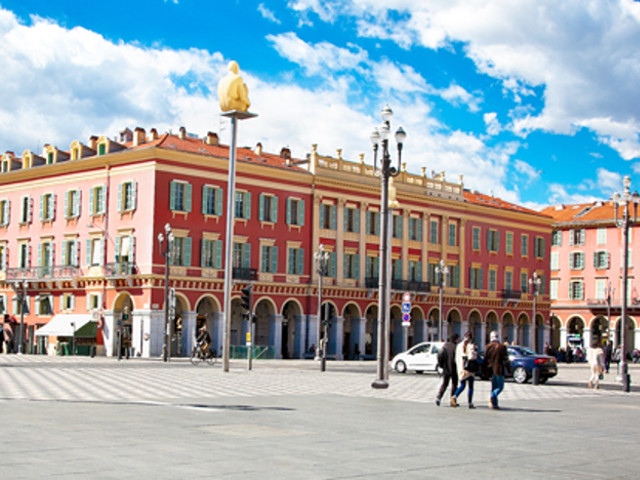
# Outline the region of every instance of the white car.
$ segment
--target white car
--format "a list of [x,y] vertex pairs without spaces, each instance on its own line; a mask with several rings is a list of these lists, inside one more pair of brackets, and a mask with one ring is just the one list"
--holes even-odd
[[422,342],[412,347],[407,351],[397,354],[392,360],[391,367],[399,373],[404,373],[410,370],[420,373],[426,371],[430,371],[434,372],[438,371],[437,362],[437,354],[444,344],[444,342]]

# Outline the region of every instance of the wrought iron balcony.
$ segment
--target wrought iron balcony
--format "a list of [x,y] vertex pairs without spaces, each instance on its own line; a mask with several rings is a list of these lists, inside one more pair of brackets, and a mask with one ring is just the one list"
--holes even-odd
[[369,289],[376,288],[380,287],[379,286],[379,278],[377,277],[366,277],[365,280],[365,287]]
[[522,292],[518,290],[515,290],[505,289],[503,290],[502,291],[502,298],[506,300],[520,300],[522,296]]
[[257,280],[257,269],[245,268],[233,268],[232,275],[232,279],[243,280],[248,280],[253,281]]
[[43,266],[24,268],[8,268],[6,271],[6,278],[8,281],[15,280],[32,280],[36,281],[45,280],[65,280],[75,278],[79,276],[80,270],[78,266],[63,265],[58,266]]
[[393,279],[391,282],[391,289],[396,290],[409,291],[423,293],[429,293],[431,289],[431,285],[429,282],[425,282],[412,280],[403,280]]
[[105,276],[110,278],[117,277],[124,277],[135,274],[137,269],[136,264],[132,262],[115,262],[113,263],[107,263],[105,266]]

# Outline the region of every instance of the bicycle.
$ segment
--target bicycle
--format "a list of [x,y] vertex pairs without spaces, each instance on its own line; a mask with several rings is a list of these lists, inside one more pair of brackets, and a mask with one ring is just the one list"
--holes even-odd
[[217,361],[217,351],[210,346],[204,353],[200,345],[193,346],[193,348],[190,360],[193,365],[198,365],[206,361],[211,365],[215,365]]

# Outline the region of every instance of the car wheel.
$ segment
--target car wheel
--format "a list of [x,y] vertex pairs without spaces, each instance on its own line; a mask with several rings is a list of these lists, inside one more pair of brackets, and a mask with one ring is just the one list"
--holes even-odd
[[526,382],[527,380],[527,373],[524,367],[520,366],[514,370],[513,374],[513,378],[518,384],[522,384]]
[[397,362],[395,368],[398,373],[406,373],[407,368],[405,362],[401,360]]

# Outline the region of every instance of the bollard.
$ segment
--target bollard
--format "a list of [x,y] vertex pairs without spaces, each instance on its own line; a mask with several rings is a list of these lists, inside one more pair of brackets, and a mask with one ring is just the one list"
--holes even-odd
[[540,368],[536,367],[535,366],[532,370],[532,383],[533,385],[537,385],[539,384],[540,376]]

